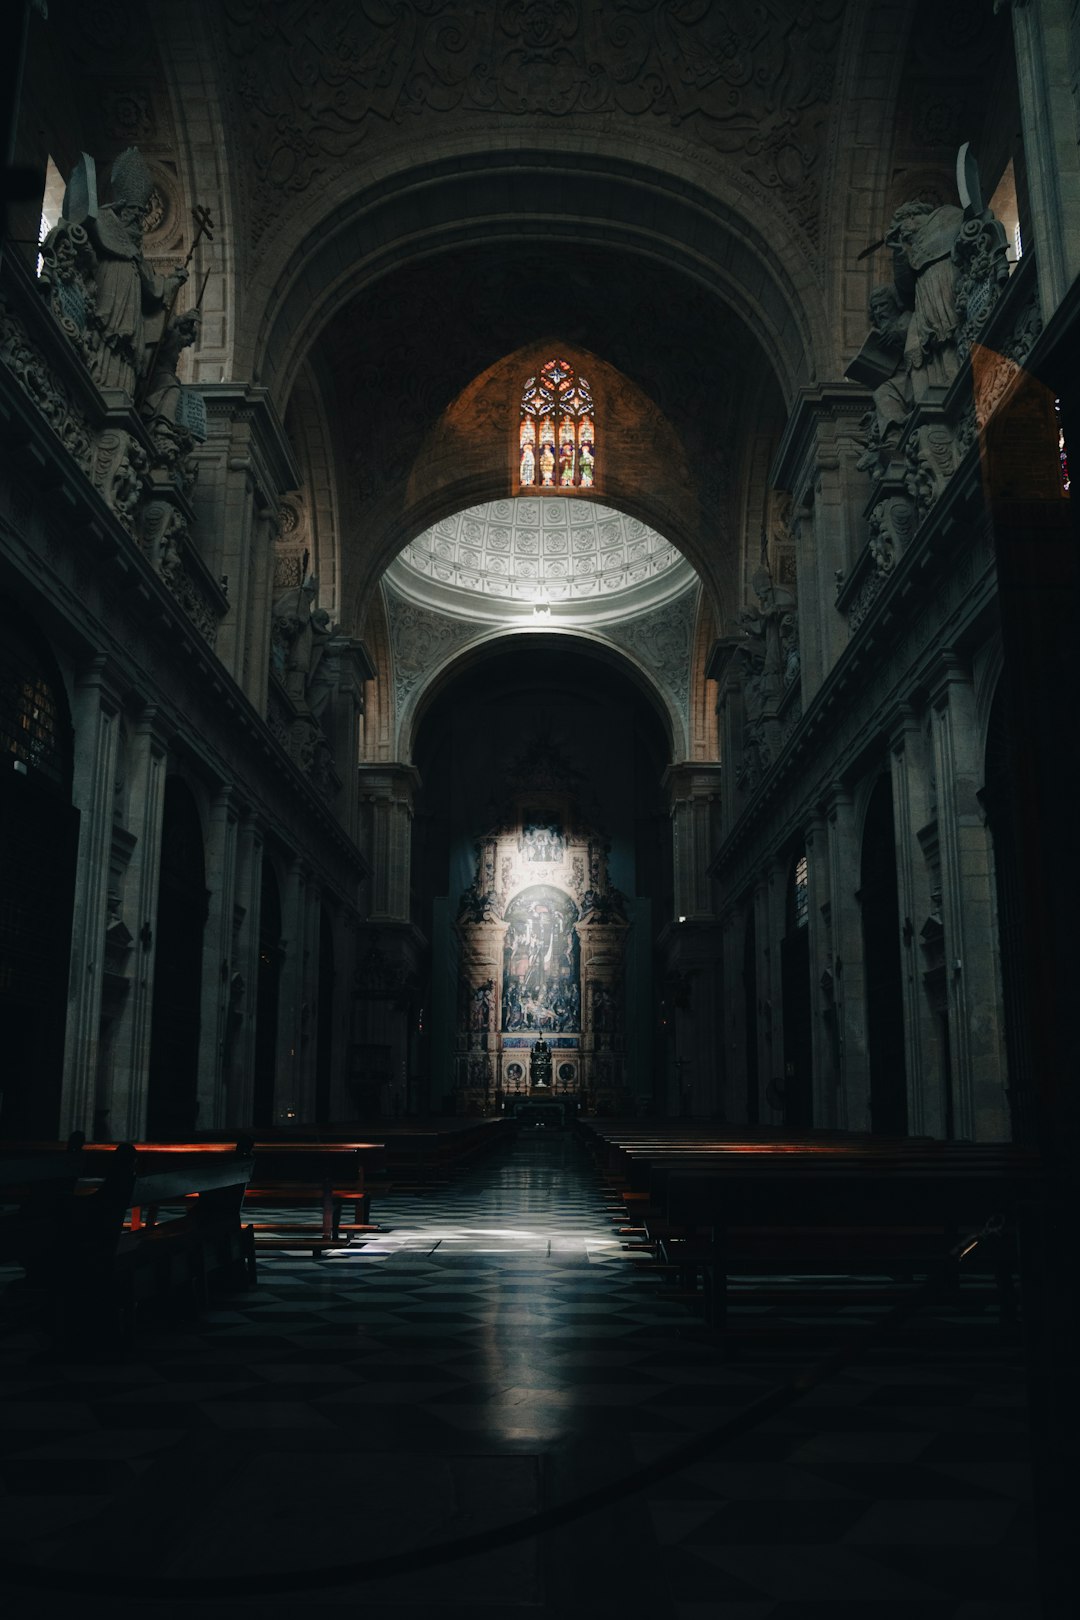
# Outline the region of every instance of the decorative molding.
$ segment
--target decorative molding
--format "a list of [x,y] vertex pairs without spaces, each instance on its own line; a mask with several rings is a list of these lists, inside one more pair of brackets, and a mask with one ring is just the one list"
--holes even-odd
[[357,160],[359,148],[409,117],[423,124],[446,114],[518,124],[522,118],[577,122],[665,122],[678,129],[682,142],[721,156],[761,193],[779,199],[811,240],[817,235],[823,148],[833,82],[831,56],[843,22],[844,0],[813,0],[785,10],[742,3],[720,7],[645,7],[627,0],[600,9],[577,0],[478,9],[456,0],[360,8],[306,7],[293,13],[267,0],[228,0],[223,33],[250,170],[251,233],[257,245],[298,195],[323,189]]
[[383,587],[389,626],[396,703],[400,714],[411,695],[421,682],[453,654],[485,633],[485,626],[476,622],[453,618],[407,601],[384,583]]
[[633,659],[663,691],[672,709],[680,717],[687,735],[689,726],[693,641],[700,587],[694,585],[674,601],[653,611],[604,625],[601,632],[603,637],[630,654]]

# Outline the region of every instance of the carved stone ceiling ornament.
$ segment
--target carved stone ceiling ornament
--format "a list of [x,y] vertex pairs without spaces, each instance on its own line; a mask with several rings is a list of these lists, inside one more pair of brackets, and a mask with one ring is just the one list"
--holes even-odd
[[447,114],[478,129],[557,119],[581,130],[623,128],[635,142],[675,132],[682,147],[732,165],[746,186],[776,198],[812,240],[817,233],[823,139],[833,81],[832,59],[847,0],[666,0],[619,0],[603,6],[580,0],[532,0],[478,5],[467,0],[371,0],[352,6],[328,0],[226,0],[224,33],[238,115],[251,165],[251,242],[255,247],[300,194],[328,187],[356,161],[356,154],[410,138],[428,143]]
[[533,613],[535,603],[548,603],[555,619],[592,623],[651,607],[685,591],[694,576],[691,567],[668,541],[645,524],[593,501],[557,496],[535,496],[488,503],[447,517],[412,540],[390,567],[387,577],[403,595],[428,606],[503,623]]

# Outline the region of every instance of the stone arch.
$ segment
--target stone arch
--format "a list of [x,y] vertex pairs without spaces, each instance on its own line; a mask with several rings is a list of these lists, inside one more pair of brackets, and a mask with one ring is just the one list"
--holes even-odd
[[409,263],[473,241],[496,247],[504,239],[541,241],[557,252],[561,243],[617,245],[640,265],[662,259],[713,291],[757,337],[788,398],[816,372],[816,354],[825,347],[820,293],[811,270],[767,213],[741,212],[701,187],[644,164],[597,152],[569,152],[555,147],[507,152],[487,150],[404,169],[339,202],[320,224],[313,221],[300,245],[263,285],[267,314],[243,359],[280,400],[286,398],[301,361],[333,314],[365,288]]
[[432,667],[424,681],[410,697],[398,718],[399,758],[404,762],[412,762],[417,735],[430,706],[458,676],[493,653],[500,652],[514,639],[527,636],[546,646],[561,641],[579,647],[585,645],[590,653],[619,670],[645,697],[660,719],[670,759],[685,758],[675,750],[685,746],[684,727],[647,670],[626,654],[590,631],[531,632],[513,628],[499,628],[479,635],[464,648],[453,650]]
[[[513,495],[515,471],[511,437],[503,430],[518,412],[521,366],[551,339],[513,351],[472,379],[441,414],[412,461],[403,499],[394,485],[389,497],[372,507],[372,528],[379,538],[366,557],[347,559],[352,567],[343,604],[345,622],[357,622],[377,578],[410,540],[439,520],[465,508]],[[606,361],[575,344],[562,343],[570,358],[589,368],[594,395],[608,422],[608,446],[592,490],[576,492],[574,499],[594,499],[634,517],[665,536],[694,565],[713,604],[719,623],[734,609],[727,599],[732,542],[725,511],[711,506],[676,428],[639,386]],[[665,472],[664,478],[650,482],[642,476],[636,443],[646,436]],[[466,453],[477,419],[490,425],[484,456]]]

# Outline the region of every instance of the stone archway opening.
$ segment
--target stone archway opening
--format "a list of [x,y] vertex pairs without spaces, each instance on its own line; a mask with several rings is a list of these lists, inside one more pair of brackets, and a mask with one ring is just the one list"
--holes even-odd
[[[568,1107],[619,1108],[651,1105],[657,1035],[653,1009],[653,956],[658,933],[672,906],[671,841],[662,781],[672,755],[662,716],[626,670],[571,637],[511,636],[463,663],[432,699],[418,726],[414,753],[420,781],[415,803],[413,864],[414,920],[431,945],[430,1020],[425,1080],[434,1099],[461,1111],[512,1110],[543,1095]],[[550,1076],[531,1061],[541,1039],[551,1053]]]

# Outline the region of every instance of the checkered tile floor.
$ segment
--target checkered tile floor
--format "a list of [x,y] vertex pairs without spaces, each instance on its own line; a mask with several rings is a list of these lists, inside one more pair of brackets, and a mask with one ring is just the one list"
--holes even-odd
[[[0,1558],[84,1573],[87,1600],[103,1574],[118,1569],[140,1578],[139,1617],[350,1615],[354,1620],[548,1616],[562,1620],[788,1620],[841,1615],[1013,1620],[1036,1615],[1020,1354],[1006,1345],[913,1338],[873,1352],[764,1425],[647,1492],[535,1539],[433,1569],[292,1594],[175,1598],[169,1578],[320,1569],[462,1536],[539,1510],[614,1479],[730,1416],[821,1353],[819,1348],[767,1346],[724,1361],[712,1334],[624,1252],[577,1142],[561,1134],[534,1131],[446,1193],[382,1199],[373,1213],[387,1231],[318,1260],[284,1253],[259,1260],[260,1283],[196,1322],[145,1322],[126,1352],[57,1356],[16,1308],[3,1315]],[[72,1598],[18,1584],[12,1615],[71,1614]]]

